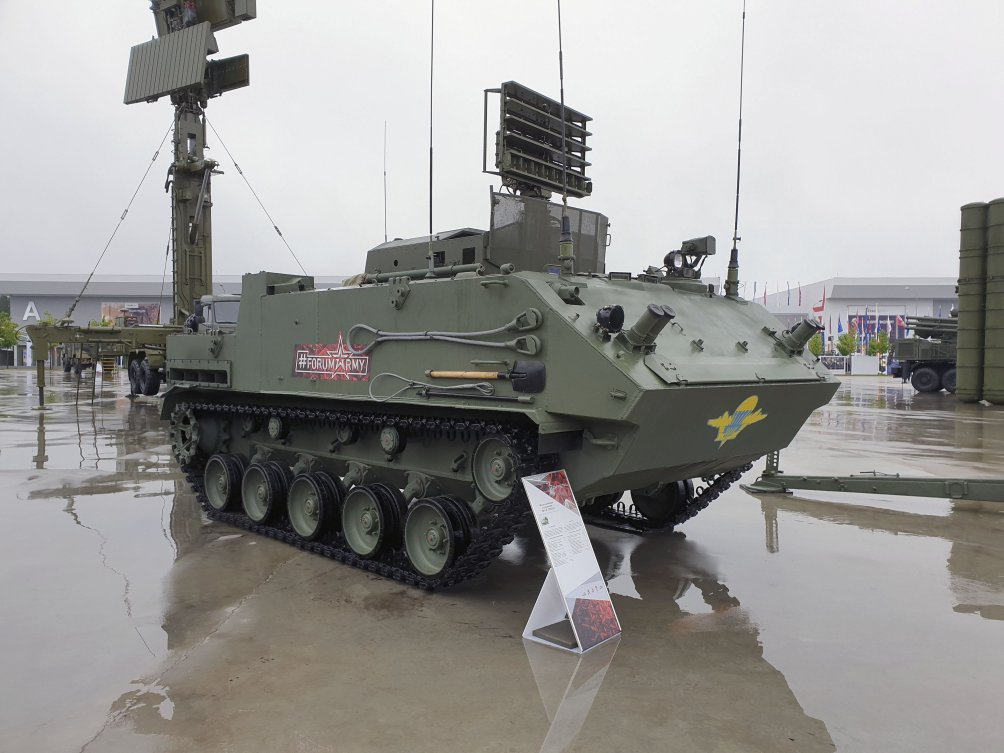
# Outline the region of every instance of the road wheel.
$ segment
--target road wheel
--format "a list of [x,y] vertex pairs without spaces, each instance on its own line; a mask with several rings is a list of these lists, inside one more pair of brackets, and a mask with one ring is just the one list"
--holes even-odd
[[275,461],[251,464],[245,472],[241,483],[241,493],[244,509],[250,519],[256,523],[264,524],[277,515],[285,501],[289,484],[289,469]]
[[941,383],[944,389],[953,394],[956,392],[956,367],[949,367],[942,376]]
[[917,391],[926,393],[939,390],[941,386],[941,380],[938,374],[933,368],[927,367],[920,367],[914,371],[911,377],[911,384]]
[[406,505],[400,492],[384,484],[358,485],[348,492],[342,506],[342,532],[347,543],[354,553],[365,559],[377,557],[386,549],[394,549],[400,542]]
[[245,470],[243,460],[239,455],[215,454],[207,461],[204,473],[204,483],[205,493],[210,505],[217,511],[223,511],[234,507],[241,495],[242,478]]
[[404,538],[405,552],[414,569],[420,574],[432,577],[438,576],[451,566],[463,541],[464,535],[455,510],[447,510],[448,499],[429,498],[416,500],[410,507],[404,526]]
[[309,541],[318,540],[340,517],[340,508],[345,492],[340,480],[323,472],[298,475],[293,481],[289,489],[287,507],[291,524],[298,536]]

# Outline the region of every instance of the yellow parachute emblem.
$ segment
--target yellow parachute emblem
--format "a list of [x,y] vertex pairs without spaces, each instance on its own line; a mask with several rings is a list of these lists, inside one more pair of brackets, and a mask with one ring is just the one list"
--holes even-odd
[[747,398],[739,404],[732,414],[727,411],[717,418],[706,421],[707,425],[718,430],[715,440],[721,447],[727,442],[735,438],[748,426],[764,419],[768,416],[757,408],[758,397],[754,395]]

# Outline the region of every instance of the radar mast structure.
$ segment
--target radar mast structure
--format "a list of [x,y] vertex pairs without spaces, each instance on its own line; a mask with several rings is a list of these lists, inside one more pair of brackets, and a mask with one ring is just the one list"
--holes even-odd
[[249,56],[245,54],[220,60],[208,60],[207,56],[218,52],[214,32],[256,18],[255,0],[150,0],[158,36],[131,49],[124,99],[125,104],[157,101],[160,97],[169,96],[175,109],[173,155],[165,187],[170,186],[172,201],[172,231],[173,325],[181,325],[194,312],[201,297],[212,292],[212,266],[211,178],[219,164],[205,156],[206,136],[205,109],[210,98],[249,84]]
[[213,32],[256,18],[256,0],[150,0],[158,36],[131,49],[124,103],[152,102],[169,95],[174,106],[174,157],[166,178],[172,194],[173,314],[171,325],[137,326],[126,316],[116,319],[114,326],[73,326],[69,318],[77,301],[59,324],[37,323],[26,328],[35,350],[39,409],[44,409],[45,362],[54,346],[63,346],[63,369],[76,368],[79,375],[85,351],[94,353],[93,363],[106,356],[127,358],[131,395],[156,395],[163,380],[167,337],[180,331],[202,297],[212,292],[211,177],[219,163],[205,157],[206,131],[205,108],[210,98],[249,84],[249,55],[217,60],[206,59],[218,50]]

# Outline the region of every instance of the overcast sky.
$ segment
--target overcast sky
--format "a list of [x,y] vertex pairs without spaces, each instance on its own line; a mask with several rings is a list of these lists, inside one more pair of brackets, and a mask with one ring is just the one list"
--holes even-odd
[[[1004,64],[1004,1],[748,0],[740,242],[742,279],[783,286],[838,275],[957,275],[959,205],[1004,195],[1004,105],[999,84]],[[408,1],[331,2],[258,0],[258,19],[218,33],[219,57],[250,53],[252,85],[210,101],[207,114],[310,274],[345,275],[361,271],[366,250],[383,240],[383,133],[386,120],[389,236],[420,236],[428,228],[429,2]],[[611,217],[608,269],[641,270],[687,238],[710,233],[718,238],[719,255],[705,267],[712,275],[724,274],[733,223],[742,0],[624,2],[564,0],[563,15],[566,103],[593,116],[593,196],[572,202]],[[2,272],[89,273],[173,117],[169,100],[125,106],[122,100],[130,47],[156,34],[147,0],[42,3],[0,0],[0,101],[4,101],[4,176],[0,184]],[[555,2],[440,0],[436,3],[434,224],[437,230],[488,224],[488,191],[496,177],[482,174],[482,91],[511,79],[558,98],[557,29]],[[219,275],[261,270],[296,271],[296,266],[212,133],[210,154],[226,173],[214,179],[214,267]],[[98,272],[161,274],[169,228],[169,204],[163,188],[171,147],[167,143]]]

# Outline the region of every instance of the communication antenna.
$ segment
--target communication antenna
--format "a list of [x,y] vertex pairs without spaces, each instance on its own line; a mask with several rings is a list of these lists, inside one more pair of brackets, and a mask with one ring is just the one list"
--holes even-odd
[[562,165],[562,200],[563,204],[562,215],[564,218],[567,213],[567,167],[566,142],[565,111],[562,35],[561,14],[561,1],[557,0],[558,30],[559,76],[560,110],[560,119],[562,124],[561,137]]
[[559,69],[560,118],[561,128],[562,180],[562,205],[561,232],[559,240],[559,260],[565,273],[570,274],[574,271],[574,251],[569,218],[567,214],[568,199],[567,182],[567,170],[568,156],[566,150],[566,138],[567,130],[564,93],[563,57],[561,15],[561,1],[557,0]]
[[743,1],[741,43],[740,80],[738,134],[737,161],[737,180],[734,221],[733,245],[730,254],[725,285],[726,296],[737,297],[739,288],[738,269],[739,271],[737,243],[742,239],[738,236],[738,221],[740,190],[741,157],[742,114],[744,66],[744,51],[746,4],[745,0]]
[[384,126],[383,159],[383,176],[384,210],[384,242],[388,242],[387,223],[387,122],[385,119]]
[[434,265],[432,248],[433,230],[433,94],[434,72],[434,30],[435,0],[430,0],[430,55],[429,98],[429,229],[428,252],[428,277],[434,277],[433,269]]

